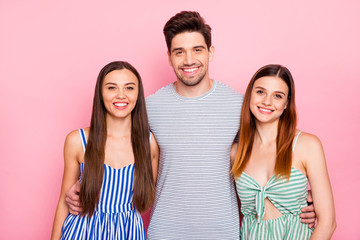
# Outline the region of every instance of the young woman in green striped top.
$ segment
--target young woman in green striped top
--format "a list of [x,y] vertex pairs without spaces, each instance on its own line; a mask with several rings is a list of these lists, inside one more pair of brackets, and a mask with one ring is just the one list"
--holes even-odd
[[[235,180],[238,194],[241,201],[241,209],[243,216],[240,239],[330,239],[336,227],[333,197],[322,146],[320,140],[314,135],[296,130],[295,92],[293,79],[288,69],[279,65],[267,65],[257,71],[250,82],[246,91],[242,109],[239,138],[239,143],[233,146],[231,155],[233,166],[231,171]],[[314,230],[300,221],[301,208],[307,206],[308,183],[310,183],[313,201],[317,218],[317,225]]]

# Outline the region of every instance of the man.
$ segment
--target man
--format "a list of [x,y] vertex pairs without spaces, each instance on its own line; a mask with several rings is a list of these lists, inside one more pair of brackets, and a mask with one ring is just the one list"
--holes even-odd
[[178,81],[162,88],[147,98],[147,107],[151,131],[155,136],[160,148],[160,153],[156,195],[152,210],[150,224],[148,230],[148,239],[239,239],[239,217],[238,206],[233,181],[230,175],[230,150],[239,128],[241,107],[243,96],[227,86],[209,77],[208,65],[214,55],[214,48],[211,44],[211,29],[197,12],[180,12],[173,17],[165,24],[164,32],[168,49],[169,63],[173,68]]
[[210,78],[208,68],[209,61],[213,60],[214,48],[211,44],[211,27],[205,23],[198,13],[192,12],[180,12],[167,22],[164,28],[164,32],[167,44],[169,63],[173,68],[178,81],[166,86],[147,98],[147,108],[151,130],[157,139],[160,149],[159,169],[156,196],[152,211],[148,234],[148,239],[236,239],[239,235],[239,218],[237,201],[233,183],[229,173],[230,165],[230,149],[239,128],[242,96],[227,86]]

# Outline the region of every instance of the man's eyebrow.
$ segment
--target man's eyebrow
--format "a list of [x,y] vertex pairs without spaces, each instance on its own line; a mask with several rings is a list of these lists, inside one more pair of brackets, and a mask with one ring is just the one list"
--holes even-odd
[[179,50],[183,50],[183,48],[181,47],[177,48],[175,48],[171,51],[172,53]]
[[[199,48],[206,49],[206,47],[202,45],[198,45],[191,48],[194,49]],[[179,48],[175,48],[171,51],[172,53],[179,50],[184,50],[184,48],[180,47]]]

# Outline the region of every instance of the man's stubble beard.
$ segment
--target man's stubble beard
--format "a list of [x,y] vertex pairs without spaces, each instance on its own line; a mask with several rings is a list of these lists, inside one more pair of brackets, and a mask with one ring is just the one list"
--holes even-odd
[[184,77],[179,74],[179,76],[176,71],[174,71],[176,76],[177,76],[177,79],[181,81],[184,85],[189,86],[195,86],[199,84],[204,78],[206,74],[206,72],[198,77],[198,78],[191,81],[192,80],[188,81],[184,80]]

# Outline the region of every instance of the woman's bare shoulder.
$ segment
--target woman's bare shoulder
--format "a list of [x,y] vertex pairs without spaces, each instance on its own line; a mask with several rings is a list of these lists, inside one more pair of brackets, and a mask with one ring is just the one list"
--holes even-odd
[[[79,130],[77,129],[78,130],[74,130],[67,134],[65,141],[64,148],[64,154],[72,156],[76,158],[79,163],[83,162],[83,157],[84,153],[82,143],[81,136]],[[86,139],[89,133],[89,128],[84,128],[85,135]]]

